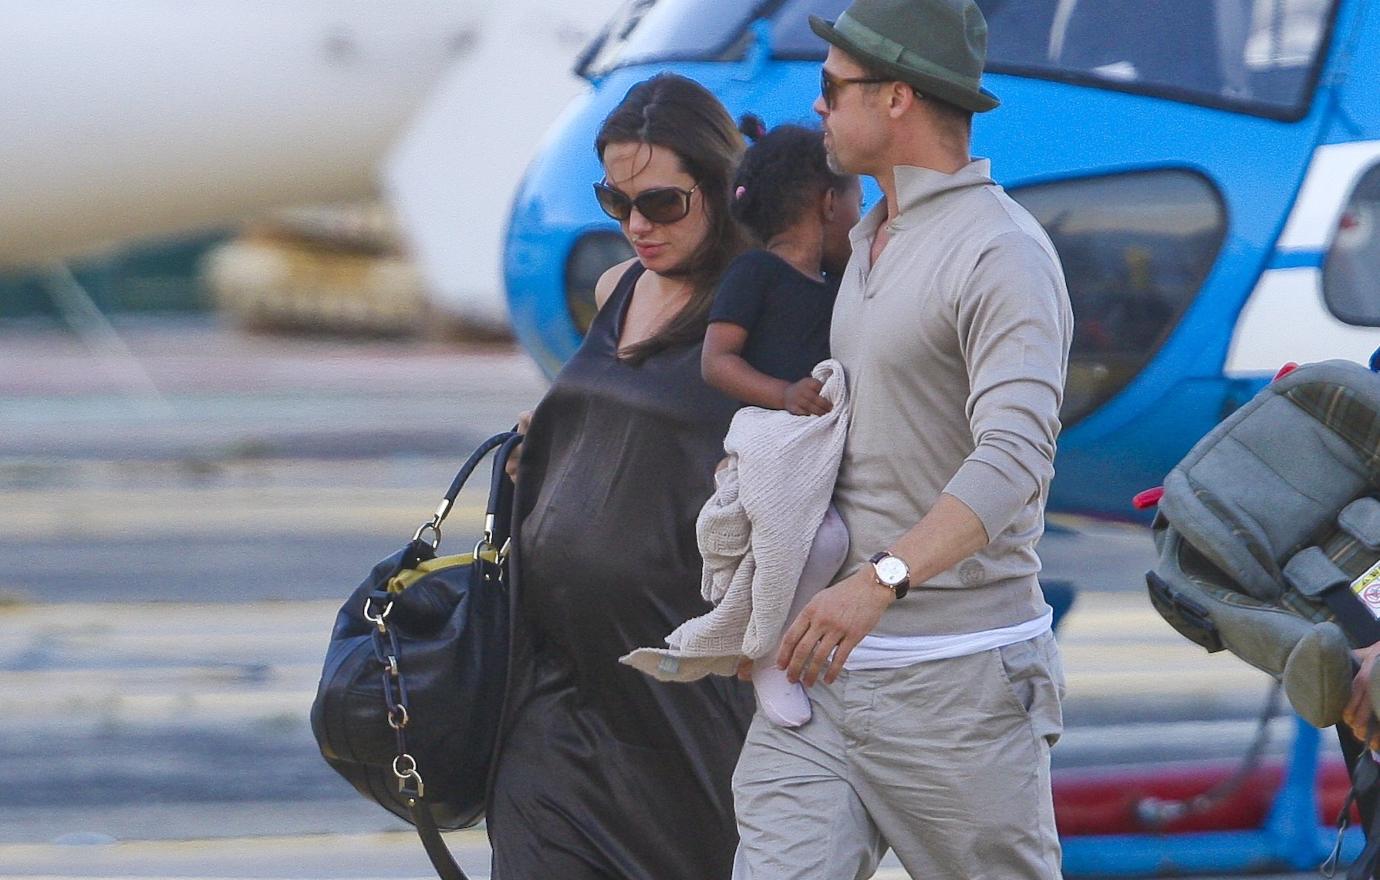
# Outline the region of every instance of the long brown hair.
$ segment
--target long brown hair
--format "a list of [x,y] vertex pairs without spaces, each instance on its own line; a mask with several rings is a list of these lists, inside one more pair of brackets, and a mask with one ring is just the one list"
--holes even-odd
[[702,340],[716,284],[729,262],[746,248],[746,239],[729,211],[731,177],[746,145],[730,114],[709,91],[694,81],[672,73],[661,73],[635,85],[602,123],[594,145],[601,162],[607,145],[618,143],[639,143],[668,149],[677,156],[685,172],[697,181],[710,226],[704,241],[676,272],[687,279],[691,288],[690,300],[655,335],[624,350],[623,357],[636,364],[658,351]]

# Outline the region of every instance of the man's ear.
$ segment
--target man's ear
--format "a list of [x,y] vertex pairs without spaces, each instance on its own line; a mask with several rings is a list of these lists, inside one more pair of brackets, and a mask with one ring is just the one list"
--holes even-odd
[[823,222],[828,223],[832,221],[836,212],[836,207],[837,195],[832,185],[825,190],[820,203],[820,214]]
[[898,81],[891,83],[891,88],[888,94],[888,107],[889,115],[893,118],[899,118],[919,100],[913,88],[904,82]]

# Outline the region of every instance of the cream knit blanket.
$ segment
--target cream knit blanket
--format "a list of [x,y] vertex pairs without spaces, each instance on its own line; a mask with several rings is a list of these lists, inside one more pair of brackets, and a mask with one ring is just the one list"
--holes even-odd
[[829,505],[842,456],[849,419],[850,405],[842,366],[832,358],[817,365],[812,374],[824,384],[820,394],[832,402],[832,410],[824,416],[796,416],[784,411],[745,406],[734,417],[724,442],[729,463],[715,475],[716,491],[699,513],[696,538],[704,560],[702,595],[716,606],[707,614],[687,621],[665,638],[669,649],[639,648],[619,660],[662,681],[691,681],[709,674],[732,675],[743,658],[758,659],[776,650],[812,543]]

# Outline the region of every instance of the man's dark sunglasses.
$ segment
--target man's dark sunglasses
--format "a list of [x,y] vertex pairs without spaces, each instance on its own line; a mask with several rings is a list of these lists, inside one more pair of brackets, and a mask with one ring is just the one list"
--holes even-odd
[[837,92],[841,87],[851,84],[877,84],[896,81],[892,78],[866,77],[838,78],[831,76],[828,71],[821,67],[820,92],[826,108],[832,109],[835,101]]
[[650,188],[641,192],[634,199],[603,181],[593,184],[598,202],[602,210],[611,218],[621,223],[629,220],[633,207],[649,222],[657,224],[668,224],[676,222],[687,216],[690,210],[691,195],[698,188],[698,184],[688,190],[672,186]]

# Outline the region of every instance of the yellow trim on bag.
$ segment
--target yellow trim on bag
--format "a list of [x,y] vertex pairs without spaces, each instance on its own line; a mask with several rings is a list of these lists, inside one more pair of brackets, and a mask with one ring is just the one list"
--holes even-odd
[[[394,594],[400,593],[425,576],[448,568],[471,565],[474,559],[473,552],[460,555],[441,556],[423,562],[413,569],[404,570],[387,582],[387,592]],[[490,550],[481,551],[480,557],[487,562],[498,563],[497,550]]]

